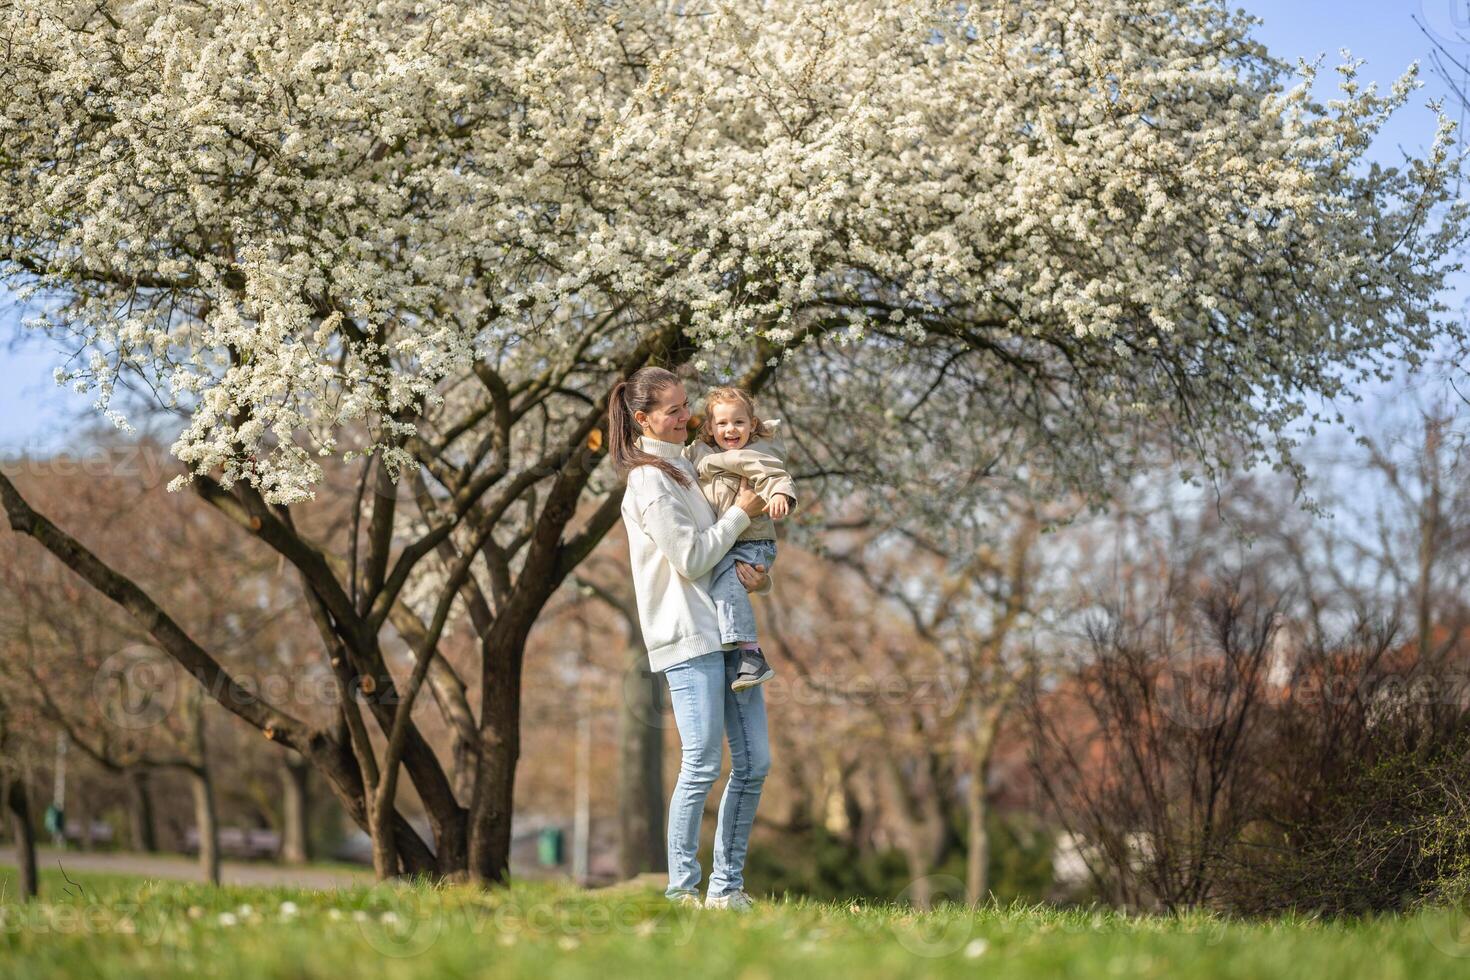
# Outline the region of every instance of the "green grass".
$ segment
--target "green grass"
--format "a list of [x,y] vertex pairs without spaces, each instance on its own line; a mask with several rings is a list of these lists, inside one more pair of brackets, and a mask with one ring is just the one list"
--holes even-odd
[[756,978],[991,976],[1055,979],[1068,977],[1345,978],[1470,977],[1470,919],[1449,909],[1339,923],[1287,918],[1262,924],[1234,922],[1208,915],[1130,917],[1106,911],[1009,906],[972,911],[950,907],[922,915],[894,905],[769,901],[749,915],[670,907],[654,887],[583,891],[566,884],[521,884],[490,893],[469,887],[373,886],[327,892],[289,888],[227,887],[104,875],[43,871],[41,903],[18,904],[14,871],[0,869],[0,972],[6,977],[337,977],[364,972],[377,978],[510,976],[609,979],[620,977]]

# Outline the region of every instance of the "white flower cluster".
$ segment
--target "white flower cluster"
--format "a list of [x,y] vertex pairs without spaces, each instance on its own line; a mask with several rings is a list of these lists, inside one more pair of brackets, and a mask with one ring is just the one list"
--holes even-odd
[[103,409],[120,369],[144,370],[191,419],[174,450],[192,469],[255,482],[276,503],[308,498],[345,425],[365,422],[377,447],[393,447],[473,359],[510,354],[531,370],[579,344],[598,315],[680,321],[707,358],[727,357],[757,335],[781,347],[821,332],[855,344],[876,329],[910,344],[937,333],[999,350],[1043,347],[1093,371],[1093,398],[1143,413],[1182,381],[1221,392],[1210,425],[1273,428],[1300,408],[1293,392],[1340,390],[1335,371],[1393,345],[1424,349],[1445,254],[1459,239],[1463,209],[1444,207],[1459,167],[1446,121],[1429,156],[1398,170],[1362,169],[1363,147],[1416,86],[1412,72],[1386,95],[1358,86],[1352,62],[1342,67],[1342,98],[1322,107],[1309,101],[1310,65],[1288,92],[1289,71],[1250,38],[1250,20],[1210,0],[1021,0],[961,4],[891,0],[651,3],[445,0],[221,0],[217,2],[13,0],[1,7],[0,275],[52,297],[47,327],[70,332],[92,358],[62,380],[97,386]]

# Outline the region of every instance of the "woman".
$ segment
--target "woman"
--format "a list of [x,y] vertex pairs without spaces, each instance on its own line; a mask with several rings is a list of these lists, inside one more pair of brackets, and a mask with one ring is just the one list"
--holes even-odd
[[[709,573],[752,519],[765,511],[765,502],[743,481],[733,506],[717,518],[702,493],[692,464],[682,456],[690,413],[684,386],[672,372],[647,366],[614,387],[609,404],[609,448],[614,464],[628,479],[621,510],[629,542],[632,574],[643,637],[651,668],[665,674],[682,747],[681,769],[670,805],[667,836],[670,900],[697,906],[701,871],[697,856],[701,820],[707,796],[720,771],[723,732],[729,741],[732,769],[719,806],[713,867],[704,906],[748,910],[753,902],[743,888],[743,866],[752,822],[770,760],[763,693],[758,686],[736,693],[729,688],[740,665],[739,645],[722,643],[716,608],[708,593]],[[747,591],[769,593],[771,582],[763,566],[739,562],[736,572]]]

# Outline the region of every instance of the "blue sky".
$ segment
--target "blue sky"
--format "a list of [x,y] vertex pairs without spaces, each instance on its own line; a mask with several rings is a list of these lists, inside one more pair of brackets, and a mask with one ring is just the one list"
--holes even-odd
[[1443,38],[1461,58],[1470,53],[1470,47],[1456,38],[1456,29],[1470,37],[1470,17],[1465,14],[1469,0],[1250,0],[1239,5],[1264,21],[1255,34],[1274,54],[1289,61],[1325,55],[1317,89],[1320,98],[1330,98],[1338,76],[1331,68],[1340,62],[1339,49],[1347,47],[1356,58],[1367,59],[1360,76],[1366,81],[1378,81],[1384,90],[1413,62],[1419,60],[1426,85],[1389,124],[1374,152],[1386,162],[1397,162],[1396,145],[1409,150],[1423,150],[1434,136],[1434,115],[1423,104],[1431,98],[1447,94],[1448,89],[1430,72],[1433,43],[1415,23],[1416,19],[1438,37]]
[[[1413,61],[1421,61],[1427,84],[1385,130],[1373,152],[1387,164],[1400,161],[1399,148],[1422,152],[1434,135],[1434,117],[1422,104],[1446,89],[1428,70],[1431,42],[1414,22],[1414,17],[1454,44],[1459,55],[1470,55],[1470,45],[1454,41],[1457,26],[1470,37],[1469,0],[1248,0],[1240,5],[1265,21],[1255,33],[1277,56],[1292,60],[1326,55],[1319,81],[1319,96],[1329,99],[1337,76],[1330,68],[1339,62],[1339,48],[1349,48],[1354,56],[1367,59],[1361,75],[1365,81],[1377,80],[1384,89]],[[20,331],[12,304],[0,301],[0,457],[19,452],[42,452],[62,446],[81,415],[88,414],[91,398],[54,385],[52,373],[68,354],[48,340],[29,338],[18,350],[9,347]],[[1375,393],[1364,408],[1371,415],[1382,402],[1382,393]]]

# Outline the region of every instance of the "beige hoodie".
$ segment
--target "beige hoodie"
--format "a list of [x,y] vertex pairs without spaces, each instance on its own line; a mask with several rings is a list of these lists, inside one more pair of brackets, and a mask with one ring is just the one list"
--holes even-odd
[[[764,424],[771,430],[771,439],[752,440],[740,449],[718,451],[699,439],[684,447],[684,455],[695,464],[703,494],[717,514],[723,514],[734,505],[742,476],[749,479],[753,490],[768,503],[777,492],[791,497],[791,514],[797,509],[794,482],[785,467],[786,450],[779,436],[780,419],[767,419]],[[775,540],[775,522],[765,513],[753,519],[735,540]]]

